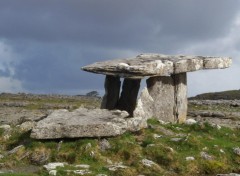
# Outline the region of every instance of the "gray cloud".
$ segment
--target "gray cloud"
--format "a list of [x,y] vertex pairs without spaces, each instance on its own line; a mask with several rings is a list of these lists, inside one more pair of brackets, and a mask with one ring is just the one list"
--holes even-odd
[[[115,1],[107,0],[94,1],[84,0],[80,1],[76,0],[44,0],[40,1],[26,0],[17,1],[13,0],[7,1],[0,1],[0,41],[3,41],[12,48],[12,52],[16,59],[11,62],[15,70],[13,75],[8,74],[7,69],[1,70],[0,74],[3,77],[10,77],[21,82],[24,90],[32,92],[57,92],[64,93],[77,92],[82,90],[97,89],[102,89],[103,85],[103,76],[91,74],[80,71],[80,67],[98,60],[102,60],[123,57],[129,57],[144,52],[153,52],[169,54],[193,54],[228,55],[237,57],[240,55],[235,51],[240,49],[239,40],[230,35],[237,16],[240,12],[239,8],[240,0],[213,0],[209,1],[205,0],[201,1],[195,0],[159,0],[134,0],[130,1],[124,0],[119,0]],[[223,41],[224,37],[228,37],[233,40],[229,42],[231,48],[226,48],[226,44],[219,44],[218,40]],[[204,90],[197,91],[198,87],[193,87],[195,93]]]

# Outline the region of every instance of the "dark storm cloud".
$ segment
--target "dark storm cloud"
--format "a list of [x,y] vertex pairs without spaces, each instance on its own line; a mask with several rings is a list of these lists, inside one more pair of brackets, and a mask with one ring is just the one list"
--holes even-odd
[[134,0],[130,1],[122,0],[115,1],[109,0],[94,1],[84,0],[70,0],[66,1],[60,0],[43,1],[29,0],[22,0],[20,1],[12,0],[0,1],[0,36],[4,38],[13,39],[26,39],[50,42],[68,41],[73,42],[80,42],[91,45],[98,45],[110,47],[134,47],[139,48],[153,44],[161,44],[163,40],[164,42],[179,39],[189,40],[206,39],[208,40],[222,35],[227,32],[232,21],[238,9],[239,1],[233,0],[213,0],[209,1],[183,0],[182,1],[176,0],[173,1],[165,0],[158,1],[154,0],[147,1],[143,0]]
[[97,88],[98,90],[103,84],[103,76],[91,74],[80,71],[80,67],[98,60],[110,59],[118,57],[132,56],[144,52],[154,52],[170,54],[176,54],[183,51],[186,47],[194,45],[199,42],[206,42],[221,38],[228,34],[239,10],[240,0],[180,0],[130,0],[94,0],[23,0],[19,1],[13,0],[0,0],[0,38],[12,48],[21,61],[14,65],[14,78],[21,81],[24,88],[29,91],[44,92],[69,92],[81,89],[85,90]]

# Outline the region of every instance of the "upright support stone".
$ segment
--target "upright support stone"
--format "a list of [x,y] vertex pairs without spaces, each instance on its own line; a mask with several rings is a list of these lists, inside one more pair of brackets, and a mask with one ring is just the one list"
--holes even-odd
[[105,79],[104,88],[105,86],[105,94],[102,101],[101,106],[102,109],[107,109],[111,110],[116,108],[118,100],[119,100],[119,96],[121,84],[120,78],[117,76],[111,76],[107,75]]
[[152,77],[148,79],[147,80],[147,87],[149,94],[152,98],[154,100],[152,105],[153,107],[152,109],[153,113],[153,117],[166,121],[174,122],[175,121],[174,112],[174,103],[175,105],[174,98],[174,81],[172,77],[167,77],[163,76],[165,77]]
[[172,76],[174,80],[175,88],[175,114],[176,120],[180,123],[181,123],[185,122],[187,114],[187,75],[186,73],[182,73],[180,74],[176,74]]
[[136,103],[139,90],[140,86],[141,79],[129,79],[125,78],[123,83],[121,96],[118,103],[117,108],[117,109],[124,110],[128,112],[130,116],[133,116],[133,112],[136,106]]

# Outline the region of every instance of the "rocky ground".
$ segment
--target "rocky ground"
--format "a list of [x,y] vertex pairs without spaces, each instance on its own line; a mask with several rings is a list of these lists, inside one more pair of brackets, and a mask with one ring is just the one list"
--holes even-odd
[[153,120],[148,120],[148,128],[134,133],[127,132],[122,135],[117,137],[103,138],[99,137],[95,138],[67,139],[55,140],[39,140],[31,139],[29,131],[36,122],[46,117],[52,110],[65,108],[71,111],[79,107],[92,108],[100,107],[100,98],[95,97],[77,96],[43,95],[19,94],[0,94],[0,173],[7,175],[96,175],[100,176],[111,175],[131,175],[135,176],[139,175],[207,175],[228,174],[232,172],[240,173],[240,108],[240,100],[189,100],[188,120],[185,125],[165,123],[161,121]]

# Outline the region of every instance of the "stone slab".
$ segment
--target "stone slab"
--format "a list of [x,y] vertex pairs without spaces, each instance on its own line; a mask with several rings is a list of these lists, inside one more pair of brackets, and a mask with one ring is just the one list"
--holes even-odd
[[136,103],[141,81],[140,79],[129,79],[125,78],[123,83],[121,95],[116,108],[120,110],[124,110],[128,112],[131,118],[133,116],[133,112],[136,106]]
[[169,76],[175,74],[195,71],[203,69],[220,69],[227,68],[231,65],[232,61],[230,57],[226,57],[194,56],[174,55],[152,54],[141,54],[134,58],[124,59],[118,59],[100,62],[92,64],[81,68],[85,71],[101,74],[109,75],[113,75],[122,77],[133,78],[142,78],[146,76],[152,77],[155,76]]
[[174,79],[171,77],[152,77],[147,80],[147,88],[144,89],[141,94],[138,100],[136,108],[134,112],[134,116],[138,117],[139,116],[143,117],[144,119],[148,119],[153,117],[164,121],[175,122],[176,120],[174,108],[175,108],[175,99],[174,94],[175,96]]
[[134,111],[134,117],[143,117],[144,119],[153,118],[151,117],[161,120],[169,122],[179,122],[181,123],[185,121],[187,116],[187,78],[186,73],[179,74],[173,75],[169,77],[152,77],[147,80],[147,87],[143,89],[138,100],[137,101],[137,105]]
[[185,73],[181,73],[179,74],[173,75],[174,80],[175,90],[174,96],[175,98],[175,108],[174,113],[175,111],[176,120],[180,123],[182,123],[186,121],[187,113],[188,102],[187,95],[187,74]]
[[105,96],[104,94],[103,99],[101,105],[101,109],[107,109],[112,110],[116,108],[119,99],[119,95],[121,86],[121,82],[119,77],[115,77],[113,76],[107,75],[105,79],[104,88],[105,86]]
[[147,126],[146,122],[141,117],[131,118],[126,118],[130,115],[126,111],[114,110],[110,111],[105,109],[90,109],[80,108],[76,110],[71,112],[67,110],[61,109],[63,110],[56,110],[52,112],[49,116],[42,120],[38,122],[36,126],[33,129],[31,133],[31,137],[37,139],[49,139],[68,138],[91,137],[101,137],[114,136],[122,134],[126,131],[136,131],[146,127]]

